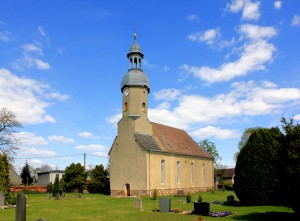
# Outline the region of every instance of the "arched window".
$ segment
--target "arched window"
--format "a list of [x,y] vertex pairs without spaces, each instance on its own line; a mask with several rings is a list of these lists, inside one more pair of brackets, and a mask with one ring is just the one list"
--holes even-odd
[[204,162],[202,165],[202,176],[203,184],[205,187],[206,183],[206,165]]
[[135,56],[134,61],[134,68],[137,68],[137,58]]
[[176,183],[179,184],[180,184],[181,176],[181,167],[179,159],[176,164]]
[[124,112],[128,110],[128,105],[126,101],[124,104]]
[[191,164],[191,183],[194,184],[195,182],[195,165],[193,161]]
[[142,111],[145,112],[146,112],[146,107],[144,106],[146,106],[144,102],[142,104]]
[[163,158],[161,161],[161,184],[165,184],[165,161]]

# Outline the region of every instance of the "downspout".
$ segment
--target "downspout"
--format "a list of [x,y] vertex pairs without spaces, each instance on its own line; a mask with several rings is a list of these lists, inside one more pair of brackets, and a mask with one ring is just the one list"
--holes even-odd
[[150,162],[150,152],[151,152],[149,149],[149,170],[148,168],[149,172],[148,170],[149,175],[148,173],[149,187],[149,194],[151,198],[151,189],[150,184],[151,186],[150,182],[151,184],[150,179],[150,171],[151,173],[150,167],[151,169]]

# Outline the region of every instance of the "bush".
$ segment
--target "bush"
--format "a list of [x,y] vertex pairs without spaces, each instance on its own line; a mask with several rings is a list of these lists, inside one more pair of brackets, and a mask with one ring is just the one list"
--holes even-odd
[[233,189],[233,184],[230,182],[225,182],[224,185],[225,189],[228,190],[232,191]]
[[189,192],[186,197],[187,204],[188,203],[192,202],[191,201],[191,196]]
[[11,205],[16,205],[16,201],[17,195],[15,193],[11,192],[7,195],[9,196],[6,196],[5,201],[6,199],[6,204]]
[[202,198],[201,194],[199,194],[197,202],[202,202]]
[[47,193],[52,193],[53,187],[53,185],[51,181],[47,186]]
[[157,198],[157,191],[158,190],[154,189],[153,194],[153,200],[156,200]]

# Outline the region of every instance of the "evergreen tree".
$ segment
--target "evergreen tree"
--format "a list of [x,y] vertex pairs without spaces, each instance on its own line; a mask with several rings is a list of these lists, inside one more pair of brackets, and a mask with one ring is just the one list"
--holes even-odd
[[103,168],[105,167],[101,164],[102,165],[96,165],[96,167],[92,170],[91,181],[90,186],[89,184],[88,189],[90,193],[109,193],[109,185],[110,185],[108,177],[108,171]]
[[58,192],[61,196],[61,191],[62,193],[59,177],[58,173],[55,178],[54,185],[53,183],[52,192],[54,198]]
[[241,150],[238,156],[235,171],[235,175],[234,190],[241,203],[245,205],[256,205],[277,204],[280,199],[280,170],[282,166],[280,159],[282,149],[281,142],[282,144],[283,135],[277,127],[269,129],[263,128],[258,129],[253,132],[244,146]]
[[29,184],[28,185],[32,184],[33,180],[32,175],[31,177],[31,172],[29,164],[28,164],[26,160],[24,167],[22,169],[21,175],[20,175],[22,179],[22,183],[25,185]]
[[9,163],[6,154],[0,154],[0,191],[4,191],[4,194],[8,196],[10,183],[9,170]]
[[293,119],[290,119],[289,123],[284,117],[281,120],[283,129],[285,133],[285,137],[283,145],[284,147],[284,152],[283,156],[284,168],[282,175],[283,175],[282,181],[282,190],[283,194],[286,198],[286,204],[293,209],[296,213],[300,213],[300,203],[299,205],[300,193],[299,189],[300,183],[300,124],[294,124]]
[[70,166],[66,167],[65,172],[62,179],[63,179],[63,182],[66,188],[66,191],[71,192],[77,191],[81,193],[83,192],[86,181],[87,175],[83,166],[79,163],[75,164],[76,163],[72,163]]

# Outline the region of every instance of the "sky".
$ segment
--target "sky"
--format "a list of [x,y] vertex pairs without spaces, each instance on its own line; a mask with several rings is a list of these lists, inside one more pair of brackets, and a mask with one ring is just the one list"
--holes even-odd
[[47,1],[29,0],[25,1],[17,0],[8,1],[0,0],[0,108],[5,107],[14,112],[23,127],[18,129],[15,135],[22,143],[15,157],[14,166],[19,173],[26,160],[33,169],[48,164],[54,169],[64,169],[72,163],[84,163],[84,152],[86,156],[86,164],[88,168],[101,164],[107,167],[109,150],[117,133],[117,122],[121,119],[122,98],[120,83],[128,68],[127,54],[133,41],[133,34],[137,33],[137,42],[144,52],[143,70],[150,80],[149,109],[149,120],[182,129],[188,132],[196,142],[207,139],[215,144],[223,166],[235,167],[234,155],[238,150],[238,142],[246,128],[281,126],[280,117],[294,118],[295,122],[300,122],[300,0],[280,1],[238,0],[136,1],[57,0]]

